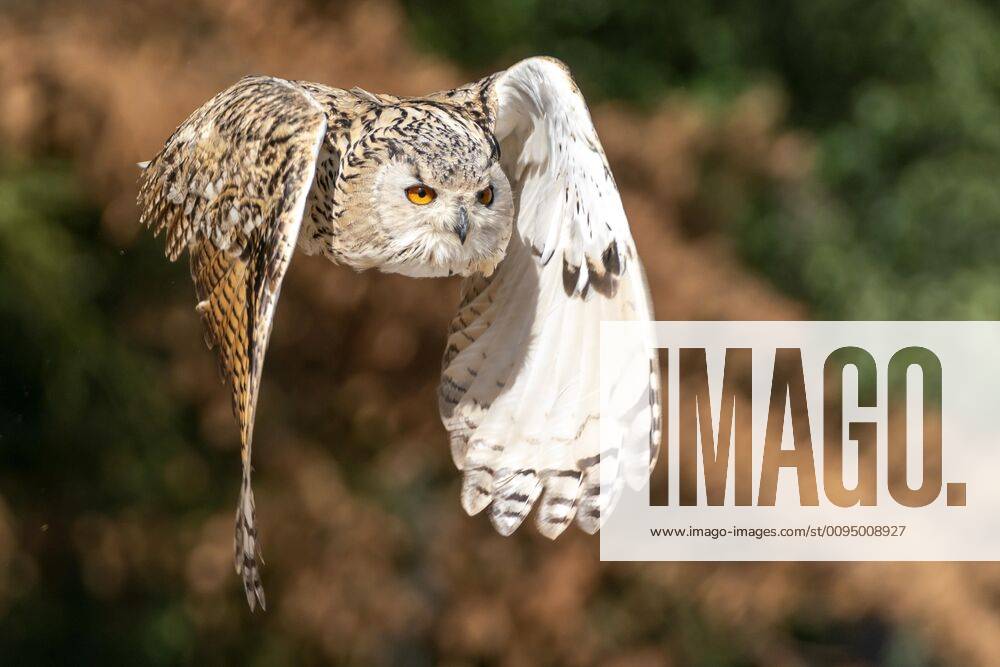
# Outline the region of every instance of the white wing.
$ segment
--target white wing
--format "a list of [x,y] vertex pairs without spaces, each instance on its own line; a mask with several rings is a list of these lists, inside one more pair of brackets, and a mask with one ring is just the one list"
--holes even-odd
[[647,287],[617,188],[582,96],[562,62],[533,57],[487,80],[497,98],[495,134],[500,142],[503,168],[511,183],[518,209],[516,227],[503,262],[491,277],[476,276],[465,281],[462,303],[450,329],[439,394],[442,421],[448,430],[455,464],[463,471],[462,505],[472,515],[491,505],[490,517],[498,532],[510,535],[522,522],[544,490],[536,518],[539,531],[554,539],[575,518],[584,530],[594,533],[615,503],[626,479],[636,487],[645,482],[660,443],[659,370],[648,327],[616,353],[617,371],[604,379],[611,409],[604,414],[606,438],[599,438],[600,368],[599,336],[601,320],[652,320]]

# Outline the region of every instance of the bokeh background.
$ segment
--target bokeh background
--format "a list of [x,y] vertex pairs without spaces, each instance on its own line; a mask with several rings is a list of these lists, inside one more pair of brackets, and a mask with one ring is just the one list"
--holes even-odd
[[498,537],[484,517],[467,518],[458,503],[459,485],[437,417],[435,387],[447,321],[458,298],[456,282],[355,274],[316,258],[297,256],[285,284],[264,375],[255,441],[256,485],[268,613],[250,615],[231,564],[232,519],[239,478],[238,435],[211,354],[204,348],[186,264],[170,264],[136,222],[135,163],[151,157],[176,125],[207,98],[247,73],[264,73],[405,95],[453,87],[535,53],[559,56],[571,66],[587,96],[624,198],[660,319],[1000,319],[1000,7],[990,0],[635,1],[476,0],[327,3],[316,0],[96,0],[86,3],[8,0],[0,4],[0,663],[202,664],[613,665],[1000,665],[1000,568],[990,564],[601,564],[595,539],[573,529],[551,543],[526,526],[511,538]]

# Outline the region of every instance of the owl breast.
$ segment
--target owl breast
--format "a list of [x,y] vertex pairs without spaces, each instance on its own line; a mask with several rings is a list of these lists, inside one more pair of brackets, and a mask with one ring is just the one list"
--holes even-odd
[[343,260],[334,250],[340,231],[339,223],[340,211],[337,205],[336,190],[340,159],[339,154],[325,145],[318,157],[317,166],[298,240],[298,246],[307,254],[312,255],[322,253],[331,260],[339,263]]

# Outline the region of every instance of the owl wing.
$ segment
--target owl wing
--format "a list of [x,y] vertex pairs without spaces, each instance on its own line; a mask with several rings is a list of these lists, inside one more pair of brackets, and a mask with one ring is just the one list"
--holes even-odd
[[[516,228],[503,261],[491,277],[477,275],[465,280],[461,305],[450,327],[439,391],[439,405],[457,467],[463,471],[462,505],[472,515],[488,506],[495,529],[506,535],[517,529],[541,494],[536,523],[542,533],[554,539],[574,519],[587,532],[595,532],[617,499],[625,481],[640,489],[659,450],[660,412],[658,365],[649,327],[639,327],[639,334],[621,341],[602,379],[599,346],[600,322],[618,320],[651,321],[652,313],[645,279],[616,186],[583,97],[562,62],[534,57],[483,81],[485,110],[501,146],[502,166],[511,183],[517,205]],[[602,386],[606,408],[599,428]]]
[[262,367],[280,287],[294,249],[327,125],[324,109],[297,85],[275,78],[249,76],[207,102],[175,131],[159,154],[146,165],[140,179],[138,202],[142,223],[166,238],[166,255],[174,261],[188,248],[191,270],[209,348],[216,348],[223,377],[231,384],[234,413],[240,426],[243,478],[237,514],[235,566],[243,581],[250,606],[266,605],[260,581],[253,498],[250,482],[250,460],[254,417]]

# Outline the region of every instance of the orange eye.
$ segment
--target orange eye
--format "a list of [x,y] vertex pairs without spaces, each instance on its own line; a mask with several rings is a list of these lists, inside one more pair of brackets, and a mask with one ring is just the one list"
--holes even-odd
[[488,186],[477,194],[477,199],[483,206],[488,206],[493,202],[494,194],[492,186]]
[[435,191],[431,188],[424,185],[415,185],[406,188],[405,192],[407,197],[410,202],[416,205],[426,205],[432,202],[437,196]]

